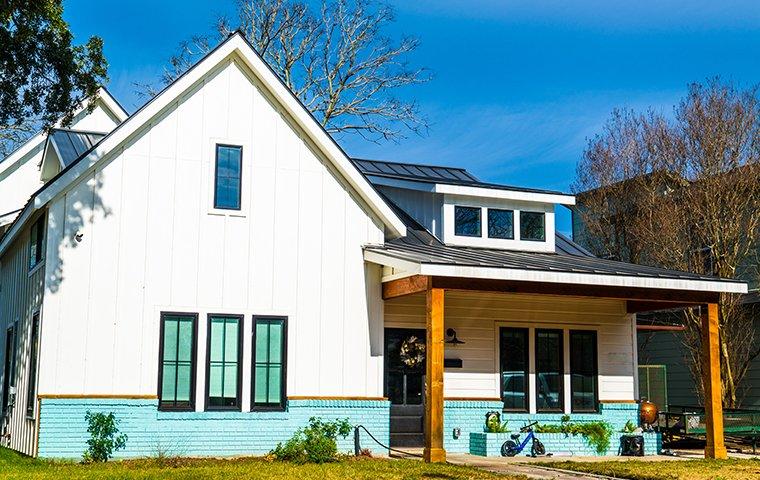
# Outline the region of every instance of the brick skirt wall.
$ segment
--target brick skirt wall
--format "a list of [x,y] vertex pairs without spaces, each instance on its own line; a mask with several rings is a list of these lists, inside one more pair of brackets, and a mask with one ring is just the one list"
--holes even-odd
[[[215,456],[262,455],[271,451],[278,443],[288,440],[298,428],[306,426],[310,417],[319,417],[325,420],[348,418],[351,423],[364,425],[385,446],[389,441],[389,402],[382,400],[289,400],[286,412],[158,412],[157,400],[121,399],[42,399],[41,403],[38,456],[46,458],[80,458],[87,446],[86,441],[89,437],[84,417],[87,411],[108,413],[112,412],[120,422],[118,426],[121,432],[128,435],[127,448],[116,453],[115,457],[124,458],[155,456],[160,454],[176,456]],[[387,455],[388,452],[371,440],[365,433],[361,432],[361,445],[377,455]],[[338,439],[340,451],[353,452],[353,433],[345,439]]]

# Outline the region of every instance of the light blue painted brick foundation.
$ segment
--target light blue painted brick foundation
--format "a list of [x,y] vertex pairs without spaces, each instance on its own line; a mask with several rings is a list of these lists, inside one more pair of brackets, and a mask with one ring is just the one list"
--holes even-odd
[[[120,420],[119,429],[129,437],[126,448],[115,455],[120,458],[154,456],[160,451],[170,455],[193,456],[265,455],[280,442],[286,441],[297,429],[306,425],[309,418],[315,416],[327,420],[347,418],[353,425],[362,424],[376,436],[379,441],[387,445],[389,441],[389,402],[380,400],[290,400],[285,412],[158,412],[156,400],[96,399],[43,399],[41,403],[39,442],[39,456],[47,458],[79,458],[85,449],[88,436],[84,417],[87,410],[106,413],[112,412]],[[388,454],[362,431],[361,445],[379,455]],[[338,439],[340,451],[353,452],[353,433],[345,439]]]
[[[490,411],[501,411],[502,405],[500,401],[459,401],[447,400],[444,404],[444,447],[450,453],[471,453],[480,455],[499,456],[501,444],[509,438],[509,434],[485,434],[485,414]],[[638,425],[638,405],[633,403],[601,403],[599,413],[571,414],[570,418],[572,422],[595,421],[603,420],[611,424],[613,431],[610,448],[606,455],[617,455],[620,442],[620,432],[628,420]],[[547,451],[559,455],[573,455],[594,456],[598,455],[593,447],[589,446],[584,437],[580,436],[573,437],[562,434],[540,434],[536,436],[545,444]],[[517,432],[523,425],[537,421],[543,424],[560,424],[563,414],[547,413],[534,414],[502,413],[502,420],[509,422],[510,431]],[[661,449],[661,437],[657,434],[645,434],[645,451],[646,455],[657,454]],[[459,438],[455,438],[453,432],[456,427],[461,431]]]

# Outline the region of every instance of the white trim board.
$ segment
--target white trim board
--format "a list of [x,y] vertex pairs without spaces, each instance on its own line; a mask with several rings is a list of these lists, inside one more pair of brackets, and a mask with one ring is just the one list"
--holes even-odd
[[[464,278],[571,284],[580,285],[679,290],[724,293],[747,293],[747,283],[730,281],[643,277],[624,275],[613,275],[547,271],[491,267],[467,266],[423,263],[402,259],[375,251],[365,251],[364,258],[368,261],[405,270],[409,276],[416,275],[456,277]],[[391,280],[387,278],[383,278],[383,283]]]

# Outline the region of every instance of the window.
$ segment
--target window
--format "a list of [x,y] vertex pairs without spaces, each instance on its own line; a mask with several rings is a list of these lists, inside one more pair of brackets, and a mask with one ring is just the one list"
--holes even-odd
[[535,345],[536,397],[536,407],[538,412],[563,411],[562,389],[563,381],[563,334],[561,330],[547,330],[537,329]]
[[528,368],[529,352],[528,329],[524,328],[500,328],[501,397],[504,404],[503,410],[528,412]]
[[286,400],[286,380],[287,336],[286,319],[275,317],[254,317],[253,342],[254,347],[253,358],[253,369],[252,396],[254,409],[284,409]]
[[214,208],[220,209],[241,210],[241,182],[242,160],[242,147],[238,146],[216,145],[216,152],[215,182],[214,203]]
[[541,212],[524,212],[520,212],[520,236],[521,240],[540,241],[545,241],[545,214]]
[[39,311],[33,314],[32,323],[32,327],[30,347],[29,366],[29,375],[27,387],[26,408],[26,417],[34,418],[36,399],[37,366],[39,335],[39,320],[40,316]]
[[159,409],[164,410],[194,410],[197,333],[197,315],[181,313],[162,313],[161,322],[158,389]]
[[241,391],[240,387],[241,381],[242,332],[241,325],[243,316],[219,315],[210,315],[208,324],[207,365],[207,383],[206,387],[207,401],[206,410],[240,410]]
[[455,235],[459,236],[480,237],[481,235],[481,209],[477,207],[471,207],[455,206]]
[[488,209],[488,238],[507,239],[514,239],[514,234],[513,220],[514,212],[511,210],[493,209]]
[[15,386],[16,341],[16,330],[14,326],[10,326],[6,331],[4,358],[3,384],[2,397],[2,405],[0,405],[0,419],[4,418],[8,409],[10,401],[10,388]]
[[32,269],[41,263],[44,258],[43,252],[44,246],[45,224],[45,220],[44,215],[37,219],[31,228],[30,234],[29,255],[29,269]]
[[570,331],[570,339],[571,405],[572,412],[595,412],[597,408],[597,342],[596,331]]

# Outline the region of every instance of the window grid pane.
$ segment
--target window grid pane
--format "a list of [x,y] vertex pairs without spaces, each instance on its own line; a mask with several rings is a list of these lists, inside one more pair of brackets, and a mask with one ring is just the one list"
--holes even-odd
[[254,368],[255,376],[253,384],[254,388],[253,396],[255,405],[265,407],[276,407],[285,405],[282,396],[282,390],[284,379],[284,350],[285,342],[284,319],[273,319],[255,318],[255,337]]
[[545,214],[541,212],[528,212],[520,211],[520,232],[521,240],[545,241]]
[[528,330],[524,328],[500,328],[500,356],[502,391],[501,395],[505,410],[528,411],[528,347]]
[[562,330],[536,330],[536,343],[535,347],[536,365],[536,406],[538,411],[561,411],[563,407],[563,400],[562,387],[564,374],[563,369]]
[[455,235],[460,236],[481,237],[481,209],[477,207],[471,207],[455,206]]
[[597,361],[596,344],[596,333],[592,331],[572,331],[570,335],[570,359],[571,381],[571,403],[572,411],[597,411],[596,398]]
[[239,375],[239,337],[240,319],[236,317],[212,316],[210,320],[210,335],[209,370],[208,407],[233,408],[239,407],[238,389]]
[[512,210],[488,209],[488,238],[507,239],[514,239],[514,228],[513,221],[514,213]]
[[162,317],[163,329],[163,336],[162,341],[163,355],[161,361],[161,389],[159,403],[161,408],[174,408],[189,409],[192,405],[192,400],[194,361],[193,357],[195,321],[195,316],[166,315]]
[[216,152],[215,189],[214,208],[240,210],[241,188],[242,152],[242,147],[236,146],[231,146],[217,145]]

